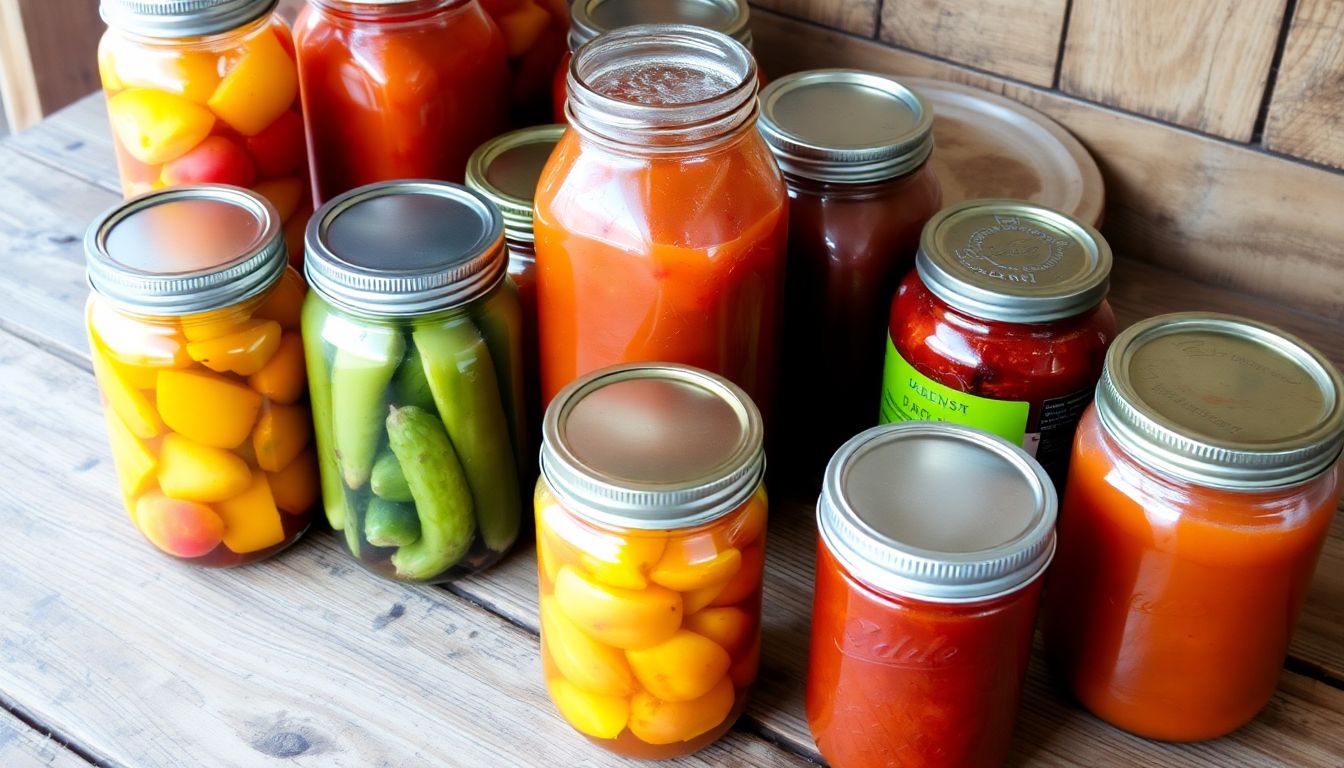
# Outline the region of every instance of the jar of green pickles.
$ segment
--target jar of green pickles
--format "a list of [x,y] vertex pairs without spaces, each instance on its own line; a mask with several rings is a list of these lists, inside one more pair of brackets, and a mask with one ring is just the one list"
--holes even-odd
[[303,329],[325,508],[329,521],[352,556],[372,571],[403,582],[438,582],[470,574],[491,565],[511,546],[519,531],[522,430],[521,319],[517,291],[506,272],[508,260],[501,215],[484,197],[459,185],[432,181],[393,181],[356,188],[329,201],[314,215],[306,233],[306,273],[312,289],[304,307]]

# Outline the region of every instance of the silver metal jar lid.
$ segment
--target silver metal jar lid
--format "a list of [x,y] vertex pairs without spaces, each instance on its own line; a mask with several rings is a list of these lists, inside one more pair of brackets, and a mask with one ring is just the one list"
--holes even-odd
[[494,138],[477,148],[468,161],[465,180],[466,186],[481,193],[501,210],[506,238],[514,241],[529,242],[534,241],[533,220],[533,203],[538,180],[544,167],[565,129],[565,125],[541,125],[509,132]]
[[764,476],[763,425],[758,409],[742,389],[723,378],[697,368],[666,363],[617,365],[579,378],[557,394],[545,412],[540,466],[547,483],[567,508],[600,524],[661,531],[701,524],[732,511],[754,492]]
[[214,34],[238,28],[274,10],[279,0],[100,0],[100,14],[107,26],[145,37],[160,38],[190,37]]
[[505,277],[507,262],[501,214],[483,195],[458,184],[429,180],[398,180],[365,185],[331,199],[316,212],[307,227],[305,270],[310,287],[334,305],[357,313],[388,317],[407,317],[455,308],[487,293]]
[[983,431],[952,423],[904,422],[871,428],[848,441],[829,461],[817,510],[819,533],[829,551],[851,575],[879,591],[928,601],[949,603],[981,601],[1017,591],[1044,571],[1054,554],[1057,495],[1043,468],[1022,449]]
[[572,52],[604,32],[640,24],[687,24],[703,27],[728,35],[750,49],[753,41],[750,26],[750,11],[746,0],[575,0],[571,7],[571,29],[569,35],[569,47]]
[[760,130],[785,173],[821,182],[862,183],[880,181],[904,175],[923,165],[933,150],[933,110],[917,93],[891,78],[866,71],[847,69],[824,69],[796,73],[774,80],[761,93]]
[[927,288],[946,304],[977,318],[1019,323],[1039,323],[1080,315],[1098,306],[1106,297],[1112,263],[1111,249],[1099,232],[1076,218],[1039,205],[1017,200],[971,200],[945,208],[925,223],[916,257],[917,272]]
[[1230,315],[1211,313],[1179,313],[1150,318],[1123,331],[1110,346],[1096,397],[1097,413],[1106,432],[1135,460],[1171,477],[1204,486],[1236,490],[1286,487],[1308,480],[1336,463],[1344,446],[1344,381],[1329,360],[1303,341],[1270,325]]
[[197,185],[153,191],[118,204],[101,214],[88,228],[84,242],[88,281],[93,292],[126,312],[150,316],[183,316],[216,310],[239,304],[265,291],[279,279],[287,265],[287,253],[277,210],[265,198],[249,190],[225,185]]

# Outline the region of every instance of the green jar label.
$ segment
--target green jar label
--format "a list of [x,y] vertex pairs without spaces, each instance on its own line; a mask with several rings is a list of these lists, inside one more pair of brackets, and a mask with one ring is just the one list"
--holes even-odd
[[934,421],[951,422],[972,426],[1002,437],[1019,446],[1025,443],[1030,404],[1026,402],[989,399],[965,393],[936,382],[919,372],[901,356],[888,335],[879,423],[914,421]]

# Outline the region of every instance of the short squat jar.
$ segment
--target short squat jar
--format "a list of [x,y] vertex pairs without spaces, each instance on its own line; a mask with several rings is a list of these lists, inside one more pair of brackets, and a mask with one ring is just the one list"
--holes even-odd
[[1188,741],[1216,738],[1249,722],[1268,702],[1280,677],[1292,632],[1340,496],[1338,460],[1344,439],[1344,382],[1326,359],[1297,338],[1262,323],[1226,315],[1190,313],[1155,317],[1125,330],[1111,347],[1095,401],[1079,427],[1061,519],[1059,553],[1047,598],[1046,639],[1048,657],[1076,697],[1098,717],[1147,738]]
[[979,430],[954,424],[908,423],[874,427],[846,442],[829,463],[817,512],[819,541],[806,706],[808,721],[821,754],[835,768],[885,768],[895,763],[907,768],[990,768],[1002,765],[1008,753],[1030,651],[1044,572],[1055,551],[1056,492],[1043,470],[1023,449]]
[[872,405],[880,390],[889,304],[901,278],[912,269],[923,225],[941,208],[941,189],[928,159],[933,149],[933,111],[916,93],[890,77],[856,70],[816,70],[789,75],[771,83],[761,94],[760,128],[784,174],[789,196],[789,236],[781,394],[788,420],[782,424],[789,452],[774,464],[796,469],[815,482],[837,447],[874,423]]
[[562,390],[548,408],[535,503],[538,546],[542,664],[550,697],[564,719],[595,743],[620,755],[663,760],[694,752],[721,737],[743,710],[757,674],[767,501],[762,481],[765,467],[760,414],[741,388],[698,368],[656,363],[613,367],[584,377]]
[[924,227],[914,269],[901,283],[892,302],[880,407],[880,422],[947,421],[978,427],[1022,446],[1041,463],[1058,487],[1062,487],[1077,423],[1092,398],[1115,327],[1114,315],[1106,299],[1112,260],[1110,248],[1097,230],[1072,217],[1034,204],[1005,200],[967,201],[942,210]]
[[236,187],[200,185],[148,193],[109,210],[92,223],[85,242],[91,293],[86,310],[93,365],[102,398],[120,492],[133,522],[150,542],[169,555],[201,566],[231,566],[262,560],[288,546],[307,529],[319,496],[299,325],[304,289],[298,274],[288,267],[278,212],[263,197]]
[[326,513],[350,555],[375,573],[404,582],[440,582],[485,569],[510,548],[518,533],[521,516],[521,318],[516,292],[506,273],[507,260],[500,214],[487,200],[459,185],[427,181],[398,181],[357,188],[326,203],[309,223],[306,269],[311,291],[302,315]]

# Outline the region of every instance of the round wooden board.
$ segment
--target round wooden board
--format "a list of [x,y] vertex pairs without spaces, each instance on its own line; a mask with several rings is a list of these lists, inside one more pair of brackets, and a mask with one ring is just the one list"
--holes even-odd
[[1047,116],[1011,99],[972,86],[929,78],[897,76],[900,81],[931,102],[935,113],[935,147],[931,162],[942,184],[944,205],[977,198],[1013,198],[1033,201],[1071,214],[1090,224],[1099,225],[1104,207],[1104,183],[1095,160],[1074,136]]

